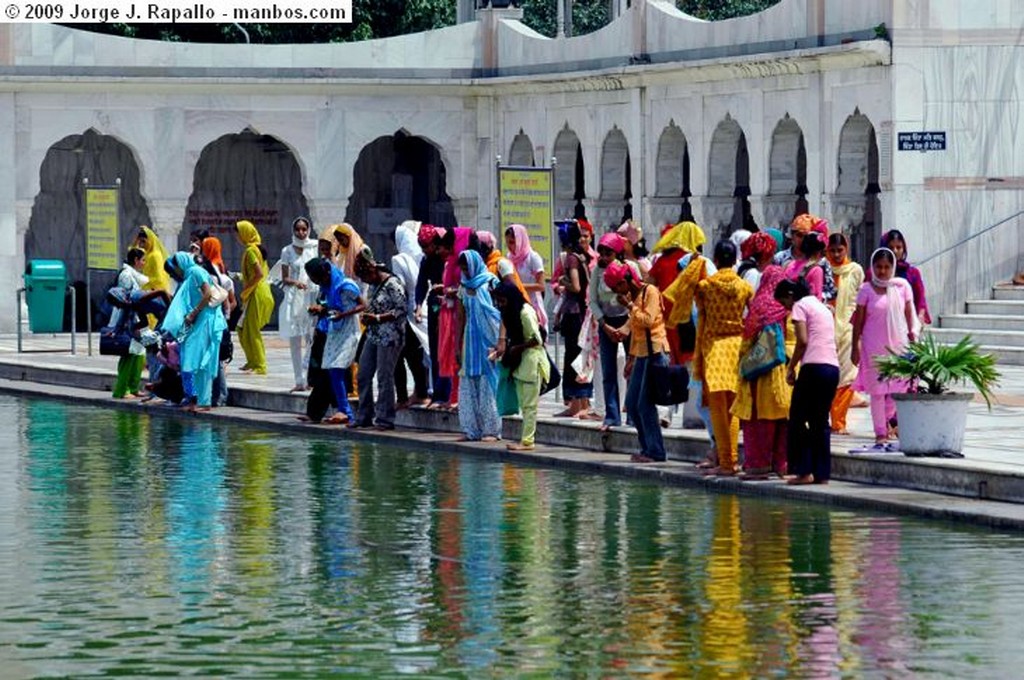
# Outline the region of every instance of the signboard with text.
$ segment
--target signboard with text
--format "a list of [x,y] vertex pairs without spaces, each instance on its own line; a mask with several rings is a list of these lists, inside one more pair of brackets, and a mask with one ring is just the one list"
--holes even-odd
[[118,271],[121,265],[119,231],[119,190],[115,187],[86,187],[85,192],[87,232],[87,268],[92,269]]
[[921,152],[934,151],[942,151],[946,150],[946,131],[923,131],[921,132],[899,132],[897,139],[897,148],[901,151],[917,151]]
[[499,224],[499,238],[504,238],[505,231],[511,224],[523,224],[529,233],[531,246],[543,259],[547,267],[553,267],[554,242],[553,229],[553,215],[552,172],[550,168],[535,168],[498,166]]

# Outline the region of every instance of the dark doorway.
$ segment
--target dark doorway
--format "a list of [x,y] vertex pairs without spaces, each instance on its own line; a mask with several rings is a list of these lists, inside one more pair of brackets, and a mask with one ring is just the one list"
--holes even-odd
[[394,252],[392,236],[397,225],[408,218],[443,227],[457,226],[452,200],[446,192],[446,170],[438,149],[425,139],[399,131],[394,135],[376,139],[361,150],[354,169],[354,191],[350,197],[345,220],[354,226],[374,252],[377,257],[386,261]]
[[[259,134],[248,127],[241,133],[222,136],[204,148],[194,170],[193,191],[188,202],[184,224],[179,236],[178,247],[187,247],[190,232],[195,229],[207,229],[222,242],[224,259],[229,268],[236,271],[240,268],[241,245],[237,241],[234,229],[237,221],[247,219],[257,226],[271,266],[277,260],[282,248],[291,241],[290,227],[294,218],[308,215],[309,209],[302,187],[302,171],[289,146],[273,136]],[[318,231],[323,225],[313,225]],[[171,249],[176,244],[165,244]]]
[[[83,179],[88,178],[90,186],[114,186],[120,178],[120,210],[119,251],[123,256],[139,224],[150,224],[150,215],[147,203],[140,191],[140,170],[131,149],[114,137],[102,134],[90,128],[82,134],[68,135],[49,148],[40,167],[40,190],[35,199],[25,240],[25,261],[33,259],[56,259],[65,262],[69,280],[82,290],[79,299],[79,328],[85,328],[86,305],[84,296],[86,273],[86,211]],[[115,272],[93,274],[93,302],[96,309],[107,284],[113,279]]]

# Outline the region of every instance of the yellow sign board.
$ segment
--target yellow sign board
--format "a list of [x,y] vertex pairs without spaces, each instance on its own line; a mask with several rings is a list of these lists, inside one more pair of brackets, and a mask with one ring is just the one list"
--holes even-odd
[[97,188],[87,187],[85,191],[86,197],[87,235],[87,268],[92,269],[116,271],[120,269],[119,214],[118,188]]
[[512,224],[523,224],[529,233],[531,246],[543,259],[549,270],[553,267],[554,240],[553,235],[553,214],[552,173],[550,168],[534,168],[498,167],[499,220],[499,236],[503,237],[505,230]]

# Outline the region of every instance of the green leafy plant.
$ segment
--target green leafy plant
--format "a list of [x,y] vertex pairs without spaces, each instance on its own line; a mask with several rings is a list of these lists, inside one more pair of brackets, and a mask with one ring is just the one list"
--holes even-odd
[[908,344],[904,350],[898,353],[890,350],[888,355],[874,359],[881,378],[916,381],[918,393],[941,394],[949,391],[951,384],[972,384],[991,407],[992,388],[998,385],[1000,374],[995,367],[996,361],[994,355],[981,353],[979,346],[967,335],[954,345],[940,344],[932,334],[924,334],[921,338]]

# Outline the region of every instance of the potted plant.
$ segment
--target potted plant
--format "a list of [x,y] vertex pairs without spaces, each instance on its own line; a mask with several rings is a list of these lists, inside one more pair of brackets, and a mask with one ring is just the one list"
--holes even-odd
[[991,408],[991,391],[998,383],[1000,375],[995,366],[995,357],[981,352],[979,346],[967,335],[954,345],[940,344],[930,333],[907,345],[901,353],[892,352],[875,360],[881,378],[909,381],[917,389],[904,394],[893,394],[898,413],[900,449],[907,455],[961,457],[969,402],[974,398],[972,392],[950,392],[953,385],[972,385]]

